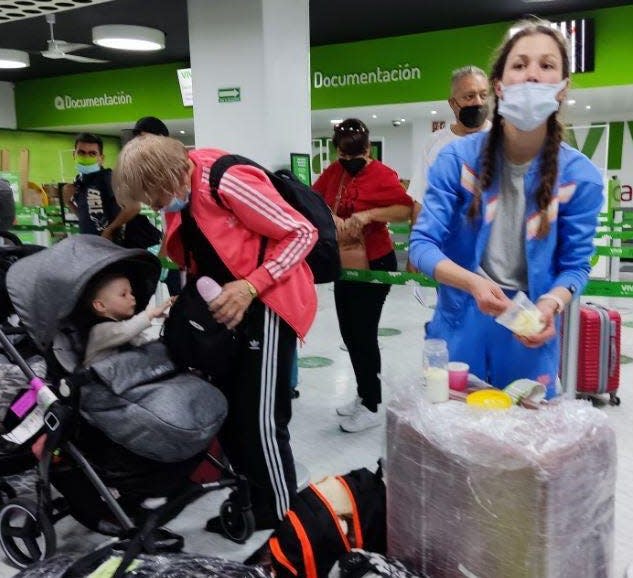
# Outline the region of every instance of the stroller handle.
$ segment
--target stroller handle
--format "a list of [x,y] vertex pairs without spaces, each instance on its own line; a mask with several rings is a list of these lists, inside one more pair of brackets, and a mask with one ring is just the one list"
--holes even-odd
[[10,410],[17,416],[21,418],[33,407],[37,404],[40,392],[44,399],[44,403],[48,405],[57,398],[41,378],[36,375],[15,348],[4,332],[0,328],[0,344],[14,363],[19,366],[22,371],[29,381],[30,389],[17,399],[11,406]]
[[0,329],[0,344],[5,351],[14,363],[19,366],[21,370],[30,381],[37,377],[15,348],[3,330]]

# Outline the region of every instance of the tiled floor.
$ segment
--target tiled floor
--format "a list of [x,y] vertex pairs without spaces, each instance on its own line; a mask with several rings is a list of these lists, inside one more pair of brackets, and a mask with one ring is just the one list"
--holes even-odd
[[[300,398],[294,402],[294,414],[291,426],[293,448],[297,459],[309,468],[312,480],[317,480],[328,474],[343,473],[360,466],[372,467],[380,456],[384,454],[385,438],[384,426],[358,434],[345,434],[339,430],[334,408],[354,395],[353,376],[347,353],[339,348],[341,341],[337,326],[331,288],[322,285],[319,289],[320,304],[318,317],[305,345],[300,351],[300,356],[322,356],[333,360],[334,364],[325,367],[300,370]],[[626,567],[633,559],[633,445],[633,363],[622,366],[621,407],[604,407],[618,438],[618,477],[617,482],[614,578],[622,578]],[[420,371],[424,321],[430,317],[430,311],[423,309],[413,297],[410,287],[394,287],[386,303],[380,327],[398,329],[400,334],[381,337],[384,378],[386,382],[395,385]],[[235,559],[242,559],[266,539],[267,532],[259,532],[244,546],[239,546],[202,530],[205,520],[216,512],[223,497],[212,494],[198,501],[183,512],[170,526],[174,531],[185,534],[187,551],[219,555]],[[58,542],[62,550],[85,550],[104,539],[99,536],[89,534],[71,519],[58,524]],[[633,322],[633,301],[611,300],[608,305],[619,308],[625,322]],[[623,331],[623,353],[633,358],[633,328],[624,326]],[[13,571],[0,561],[0,578],[12,576]],[[386,403],[393,392],[387,386],[384,393]]]

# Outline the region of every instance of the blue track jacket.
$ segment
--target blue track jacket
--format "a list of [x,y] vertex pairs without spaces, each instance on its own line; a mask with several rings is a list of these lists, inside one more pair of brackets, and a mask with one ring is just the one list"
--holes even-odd
[[[554,287],[561,286],[575,293],[581,292],[587,282],[598,214],[604,202],[602,177],[591,161],[580,152],[563,143],[560,148],[557,185],[549,208],[550,232],[546,238],[536,239],[540,218],[535,193],[539,181],[540,155],[533,160],[524,178],[526,200],[525,223],[529,298],[534,301]],[[429,171],[428,188],[424,197],[423,208],[411,234],[409,256],[412,263],[425,274],[433,276],[437,263],[447,258],[473,272],[478,269],[488,241],[500,191],[500,170],[488,190],[483,191],[480,215],[473,221],[468,220],[468,212],[480,171],[482,151],[488,134],[480,132],[451,142],[443,149]],[[461,290],[442,284],[438,290],[438,312],[450,326],[459,325],[460,311],[471,296]],[[499,156],[497,167],[503,159]]]

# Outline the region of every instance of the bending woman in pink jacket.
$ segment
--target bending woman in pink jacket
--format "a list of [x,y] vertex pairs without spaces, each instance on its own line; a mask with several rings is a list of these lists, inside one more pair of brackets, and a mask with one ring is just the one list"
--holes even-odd
[[[209,306],[217,321],[238,330],[239,362],[228,383],[218,383],[229,403],[229,413],[220,435],[223,448],[234,467],[249,479],[257,529],[274,528],[282,518],[296,493],[296,477],[288,430],[291,415],[290,378],[297,337],[303,338],[314,320],[317,303],[312,274],[304,259],[317,240],[317,231],[308,220],[286,203],[261,169],[239,164],[228,169],[218,185],[219,204],[210,194],[209,174],[215,160],[228,153],[214,149],[187,151],[180,142],[170,138],[147,135],[131,140],[121,151],[115,171],[115,186],[119,202],[139,201],[165,213],[167,224],[165,247],[168,255],[182,267],[188,266],[188,277],[209,276],[222,285],[222,292]],[[218,519],[207,522],[207,530],[219,530]],[[265,251],[262,259],[259,254],[265,238]]]

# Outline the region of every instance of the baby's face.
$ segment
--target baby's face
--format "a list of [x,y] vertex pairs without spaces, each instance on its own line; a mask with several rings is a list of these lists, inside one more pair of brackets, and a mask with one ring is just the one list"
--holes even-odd
[[128,278],[120,277],[112,280],[97,293],[95,300],[102,302],[104,316],[118,321],[128,319],[135,314],[136,301]]

